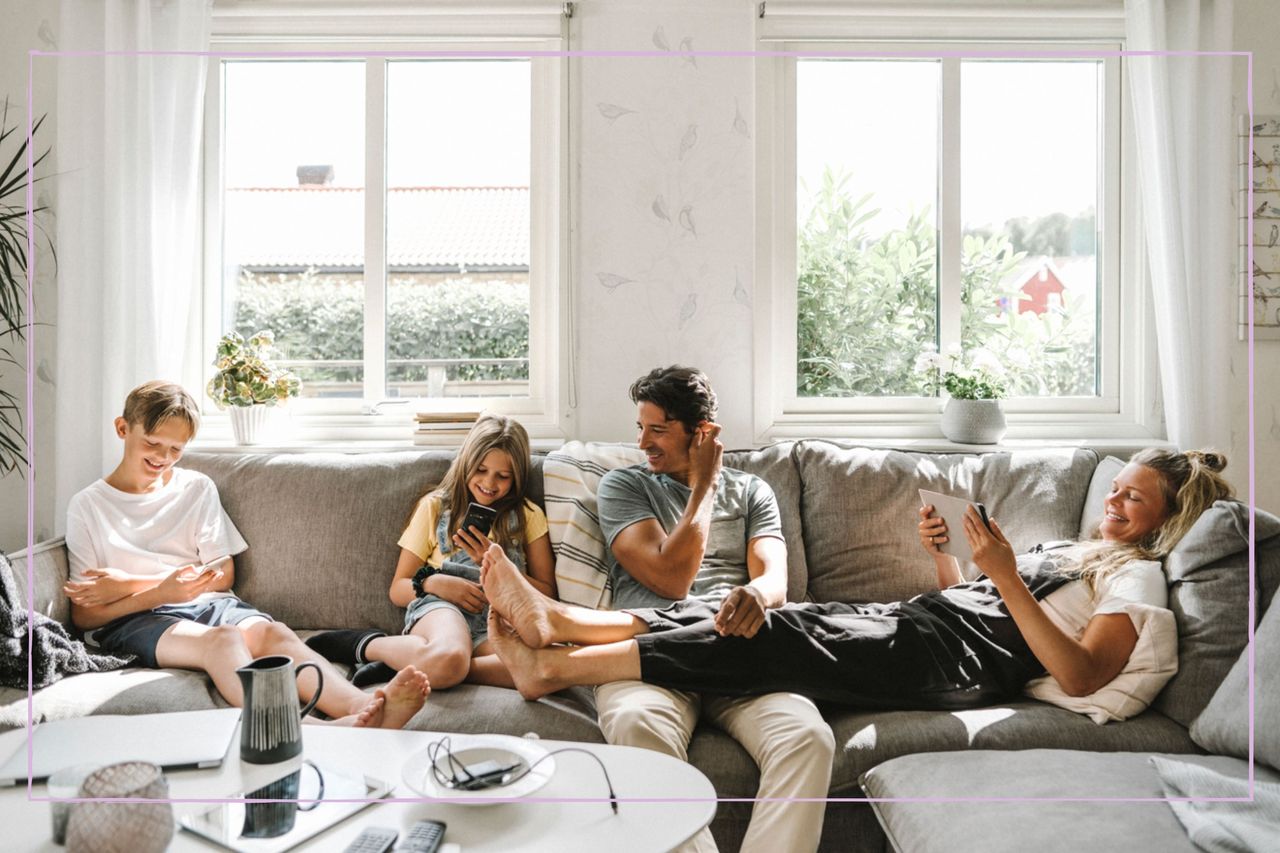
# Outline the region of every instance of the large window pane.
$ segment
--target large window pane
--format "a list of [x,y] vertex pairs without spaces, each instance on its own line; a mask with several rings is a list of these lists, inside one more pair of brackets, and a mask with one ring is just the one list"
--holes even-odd
[[408,60],[388,63],[387,140],[387,396],[529,396],[530,171],[531,84],[529,60]]
[[937,282],[936,233],[939,61],[801,59],[796,62],[797,217],[797,278],[798,282],[797,395],[833,397],[921,394],[921,379],[911,370],[921,346],[936,341]]
[[364,287],[364,65],[353,61],[224,61],[223,331],[234,329],[247,336],[264,329],[272,331],[287,362],[303,380],[303,396],[361,396]]
[[1011,370],[1011,394],[1032,396],[1089,396],[1097,394],[1098,251],[1099,119],[1101,61],[965,61],[961,65],[963,280],[962,346],[967,350],[980,347],[996,353]]

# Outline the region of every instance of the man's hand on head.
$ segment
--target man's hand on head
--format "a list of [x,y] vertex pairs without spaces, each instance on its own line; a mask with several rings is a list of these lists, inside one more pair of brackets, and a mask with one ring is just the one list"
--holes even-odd
[[718,439],[723,427],[713,422],[702,422],[695,430],[689,448],[689,487],[701,486],[714,489],[717,484],[722,465],[723,443]]
[[733,588],[723,601],[714,621],[716,632],[722,636],[740,636],[746,638],[753,637],[764,623],[766,610],[764,593],[749,584]]

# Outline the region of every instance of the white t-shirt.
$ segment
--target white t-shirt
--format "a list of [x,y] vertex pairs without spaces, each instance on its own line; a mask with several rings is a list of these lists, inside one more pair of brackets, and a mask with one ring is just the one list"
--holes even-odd
[[1042,608],[1054,624],[1074,639],[1080,639],[1089,621],[1096,615],[1127,612],[1127,605],[1139,604],[1162,608],[1167,607],[1167,581],[1159,563],[1152,561],[1133,561],[1103,578],[1098,584],[1096,596],[1091,596],[1088,586],[1082,581],[1073,581],[1052,592],[1041,601]]
[[[244,551],[248,546],[223,509],[214,483],[204,473],[173,467],[170,481],[158,490],[139,495],[120,491],[101,479],[75,494],[69,503],[66,539],[72,581],[85,581],[84,571],[93,568],[115,568],[136,575],[166,575],[178,567],[205,562]],[[194,603],[232,596],[231,592],[207,592],[194,599]]]

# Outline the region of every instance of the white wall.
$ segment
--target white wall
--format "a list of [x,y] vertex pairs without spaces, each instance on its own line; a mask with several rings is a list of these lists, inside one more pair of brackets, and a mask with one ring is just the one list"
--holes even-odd
[[635,409],[626,396],[630,382],[653,367],[678,362],[703,368],[711,378],[721,402],[721,420],[728,446],[746,446],[751,438],[752,378],[753,148],[751,122],[754,75],[751,57],[682,56],[681,43],[700,51],[752,51],[753,20],[746,0],[636,0],[579,3],[575,28],[581,40],[574,46],[587,51],[657,51],[669,46],[671,56],[585,57],[577,68],[578,110],[573,118],[578,132],[580,160],[576,245],[578,341],[578,434],[587,438],[634,439]]
[[[36,541],[50,537],[53,527],[52,465],[55,451],[52,442],[53,406],[52,384],[55,335],[53,323],[56,302],[53,258],[38,240],[36,262],[37,278],[34,296],[36,327],[32,335],[35,345],[35,460]],[[11,102],[8,124],[25,130],[27,123],[28,51],[57,49],[58,0],[0,0],[0,101],[7,97]],[[27,480],[16,472],[0,478],[0,549],[9,552],[27,547]],[[54,138],[56,79],[51,59],[36,58],[33,78],[34,114],[50,113],[37,137],[37,151],[50,147]],[[24,368],[2,363],[0,367],[0,384],[25,404],[27,375]],[[51,204],[54,196],[52,181],[37,183],[36,205]],[[25,346],[14,340],[12,350],[19,363],[25,363]],[[52,153],[38,173],[51,175],[56,167]],[[52,232],[52,218],[45,218],[46,227]],[[6,154],[13,152],[9,138],[5,148]]]
[[[1254,389],[1256,453],[1256,505],[1272,512],[1280,513],[1280,416],[1280,341],[1255,341],[1254,357],[1255,383]],[[1235,0],[1233,50],[1253,52],[1253,110],[1255,114],[1280,115],[1280,14],[1275,0]],[[1242,342],[1233,346],[1230,359],[1231,375],[1228,379],[1233,389],[1232,432],[1229,449],[1236,476],[1234,480],[1242,496],[1247,498],[1248,420],[1248,347]],[[1233,111],[1238,114],[1247,112],[1247,64],[1240,58],[1237,62]]]

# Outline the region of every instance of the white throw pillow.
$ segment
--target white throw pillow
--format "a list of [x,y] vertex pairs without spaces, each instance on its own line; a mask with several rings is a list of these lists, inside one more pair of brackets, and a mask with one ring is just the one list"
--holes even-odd
[[1129,615],[1138,633],[1136,645],[1122,671],[1112,680],[1092,694],[1076,697],[1068,695],[1054,678],[1048,675],[1033,680],[1024,687],[1024,693],[1041,700],[1089,716],[1095,723],[1102,724],[1112,720],[1124,720],[1144,711],[1177,670],[1177,627],[1174,615],[1170,610],[1139,603],[1125,605],[1123,612]]

